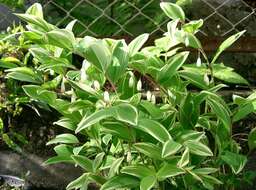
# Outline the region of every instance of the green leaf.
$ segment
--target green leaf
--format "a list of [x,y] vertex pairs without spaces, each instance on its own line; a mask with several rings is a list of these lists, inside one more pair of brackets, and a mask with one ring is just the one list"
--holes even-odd
[[137,126],[134,126],[138,129],[143,131],[147,133],[156,139],[160,142],[164,143],[165,142],[171,139],[172,139],[169,133],[165,127],[158,122],[153,120],[147,119],[139,119],[139,122]]
[[120,40],[118,41],[117,41],[113,49],[112,57],[112,61],[110,65],[108,66],[107,71],[107,75],[110,80],[115,84],[121,77],[124,77],[125,72],[128,65],[129,58],[128,55],[128,48],[124,40]]
[[203,25],[203,20],[201,19],[199,20],[191,21],[188,23],[187,23],[182,26],[183,30],[189,33],[192,33],[193,34],[198,31],[198,29],[202,27]]
[[[244,84],[248,85],[248,82],[240,75],[235,72],[233,68],[223,65],[223,63],[219,63],[221,64],[215,64],[211,67],[213,67],[213,76],[218,79],[222,80],[228,83],[239,84]],[[199,75],[203,75],[206,73],[210,73],[210,72],[206,67],[205,65],[201,65],[200,67],[197,67],[196,64],[188,64],[190,65],[185,65],[182,67],[186,70],[191,70],[191,72],[198,73]]]
[[56,156],[52,157],[45,161],[43,164],[46,165],[61,163],[69,163],[74,164],[74,162],[70,156]]
[[141,180],[140,185],[140,190],[149,190],[151,189],[156,185],[157,181],[156,177],[154,176],[146,176],[148,177],[145,177]]
[[243,169],[247,161],[247,157],[246,156],[235,153],[229,152],[230,151],[225,151],[223,155],[221,155],[221,159],[227,164],[229,165],[234,173],[235,174],[236,174],[240,173]]
[[19,63],[20,65],[20,60],[14,57],[4,57],[0,59],[0,67],[10,69],[18,67]]
[[183,153],[181,158],[177,164],[178,167],[182,168],[189,164],[190,159],[189,156],[189,148],[188,149],[187,147]]
[[150,102],[145,100],[141,100],[140,105],[151,115],[153,119],[160,119],[164,117],[164,112],[158,107],[154,104]]
[[148,39],[149,35],[150,34],[145,34],[147,33],[143,34],[137,37],[133,40],[132,40],[128,46],[129,50],[129,54],[131,57],[135,55],[142,47]]
[[102,124],[103,130],[102,128],[102,133],[106,134],[110,134],[114,136],[117,136],[122,139],[130,141],[133,141],[136,135],[136,134],[133,128],[129,128],[125,125],[117,122],[105,122]]
[[151,168],[149,168],[143,165],[132,165],[128,166],[124,166],[121,170],[121,174],[122,173],[130,175],[137,177],[141,179],[148,176],[152,176],[156,174],[155,173],[153,169]]
[[194,169],[193,172],[200,175],[206,175],[217,172],[219,170],[215,168],[197,168],[199,169]]
[[45,34],[45,40],[48,44],[72,51],[74,49],[75,43],[75,39],[74,35],[70,30],[66,29],[55,29]]
[[157,77],[157,79],[160,83],[165,84],[167,82],[169,82],[169,78],[170,79],[175,75],[177,71],[183,64],[186,60],[189,54],[189,52],[181,52],[183,53],[179,53],[169,60],[165,66],[161,68],[161,69]]
[[93,162],[88,158],[84,156],[78,155],[74,155],[70,157],[75,161],[76,165],[77,164],[85,170],[89,172],[93,172]]
[[75,131],[76,127],[77,127],[73,120],[69,118],[63,118],[53,123],[54,125],[58,125],[67,129],[72,130],[70,131]]
[[42,88],[46,89],[50,89],[55,90],[61,82],[63,80],[63,76],[62,75],[58,75],[58,76],[53,79],[53,80],[46,82],[40,86],[42,86]]
[[159,181],[162,181],[166,179],[167,178],[174,177],[185,173],[185,171],[183,169],[179,168],[175,165],[171,164],[165,164],[164,166],[160,168],[160,169],[157,173],[157,177]]
[[108,48],[105,43],[104,44],[102,40],[98,40],[96,41],[92,41],[85,45],[82,56],[89,62],[95,66],[98,70],[103,72],[104,73],[106,72],[108,67],[111,63],[112,58],[110,50]]
[[182,78],[184,78],[194,85],[200,88],[201,89],[208,89],[208,85],[206,84],[204,80],[204,76],[194,72],[195,71],[189,70],[183,70],[179,71],[179,73]]
[[56,146],[55,145],[54,150],[58,156],[71,156],[73,152],[72,147],[72,146],[64,144],[61,144]]
[[34,83],[39,84],[43,82],[43,78],[42,78],[41,74],[37,73],[31,69],[27,67],[15,67],[17,68],[12,68],[5,71],[9,73],[5,76],[8,78],[10,78],[21,81]]
[[88,173],[85,173],[79,177],[68,184],[66,188],[68,190],[74,189],[78,189],[80,188],[87,182],[89,175]]
[[0,132],[2,132],[3,128],[3,121],[0,117]]
[[188,129],[193,129],[197,122],[199,115],[199,106],[195,104],[192,96],[191,93],[188,93],[186,97],[186,98],[183,99],[180,106],[180,122],[183,128]]
[[249,84],[246,79],[245,79],[240,75],[235,72],[234,73],[234,69],[223,65],[224,64],[215,64],[213,68],[213,72],[214,76],[215,77],[226,82],[236,84],[243,84],[247,85]]
[[89,116],[85,116],[78,125],[76,132],[77,133],[82,130],[102,120],[110,117],[114,117],[116,120],[128,123],[132,125],[137,125],[138,121],[138,114],[137,109],[133,106],[129,104],[124,103],[116,106],[114,106],[110,108],[106,108],[95,112]]
[[213,156],[213,154],[211,150],[205,145],[198,141],[191,140],[187,140],[189,141],[184,142],[184,145],[188,147],[189,151],[193,154],[201,156]]
[[161,156],[161,148],[158,146],[151,143],[136,143],[132,145],[136,148],[135,149],[142,153],[151,158],[160,160],[162,159]]
[[250,150],[252,150],[256,148],[256,128],[255,128],[251,130],[248,137],[248,145]]
[[117,159],[111,164],[111,165],[108,175],[109,178],[113,177],[114,175],[118,173],[120,167],[124,159],[124,157],[122,157]]
[[37,16],[39,18],[43,19],[43,9],[41,4],[39,3],[35,3],[27,9],[26,14]]
[[192,33],[187,33],[183,42],[186,46],[192,47],[198,49],[202,48],[202,46],[200,42],[195,35],[191,34]]
[[102,185],[107,181],[103,176],[102,178],[101,174],[96,174],[90,173],[90,176],[89,176],[92,181],[100,185]]
[[203,137],[207,137],[205,135],[205,132],[200,132],[192,130],[184,130],[177,139],[178,142],[183,143],[189,140],[198,141],[200,141]]
[[77,82],[67,79],[68,83],[74,88],[78,90],[80,90],[89,94],[90,95],[91,95],[100,99],[101,97],[102,96],[98,94],[96,90],[95,90],[89,86],[83,83]]
[[224,105],[222,101],[219,97],[215,96],[208,96],[207,101],[207,102],[210,106],[212,110],[218,117],[221,120],[225,127],[227,131],[230,131],[231,123],[231,119],[229,114],[229,110],[226,109],[225,104],[224,102]]
[[226,50],[228,48],[243,35],[246,31],[244,31],[246,30],[242,31],[238,33],[231,36],[222,43],[219,47],[212,61],[212,63],[215,63],[218,58],[222,52]]
[[181,19],[179,20],[185,21],[185,14],[181,7],[173,3],[165,2],[161,2],[160,5],[161,8],[168,17],[174,20],[177,19]]
[[88,116],[87,115],[85,116],[84,117],[77,126],[77,130],[76,128],[75,133],[77,133],[84,129],[85,129],[92,125],[97,123],[102,120],[107,118],[113,116],[113,109],[110,109],[106,108],[101,110],[96,111],[92,114]]
[[172,140],[168,140],[170,141],[166,141],[163,145],[162,152],[162,158],[165,158],[175,154],[181,149],[182,145]]
[[73,29],[76,22],[77,22],[76,18],[75,20],[73,20],[66,25],[65,29],[70,30],[72,32]]
[[22,20],[30,24],[33,28],[42,32],[48,32],[55,29],[57,28],[55,26],[48,23],[43,19],[37,16],[28,14],[14,14],[17,16]]
[[57,98],[57,96],[55,92],[49,91],[44,89],[40,86],[32,85],[24,85],[22,87],[25,93],[30,97],[35,100],[44,102],[45,103],[52,105],[54,104]]
[[93,168],[94,174],[96,172],[101,165],[103,161],[105,154],[104,152],[97,154],[93,162]]
[[237,111],[234,114],[232,120],[234,122],[238,121],[244,118],[251,113],[255,112],[256,110],[256,101],[247,101],[247,102],[239,106]]
[[115,176],[110,179],[105,183],[101,186],[100,190],[115,190],[123,188],[126,188],[131,189],[136,187],[139,186],[139,180],[137,178],[127,175],[118,175],[120,176]]
[[50,140],[46,145],[56,144],[58,143],[73,144],[79,143],[79,141],[76,136],[75,136],[71,134],[60,134],[62,135],[57,135],[54,139]]
[[118,105],[114,107],[113,106],[113,111],[115,111],[114,115],[116,119],[123,122],[128,123],[132,125],[137,125],[138,121],[138,113],[137,108],[129,104],[124,104],[126,103]]
[[214,189],[213,185],[219,185],[224,184],[216,178],[212,176],[208,175],[201,175],[203,176],[199,176],[202,177],[203,184],[206,188],[213,189]]
[[[168,55],[167,54],[167,51],[172,47],[178,44],[180,42],[175,41],[177,40],[173,40],[169,37],[171,36],[166,36],[159,38],[154,41],[156,47],[161,50],[160,53],[163,51],[165,52],[164,56]],[[174,49],[175,54],[177,51],[177,49]]]

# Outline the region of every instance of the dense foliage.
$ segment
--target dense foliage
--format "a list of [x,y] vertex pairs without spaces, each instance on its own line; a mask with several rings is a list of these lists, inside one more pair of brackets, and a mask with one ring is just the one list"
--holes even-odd
[[[224,189],[232,189],[243,174],[243,169],[247,161],[246,156],[240,153],[241,149],[239,144],[232,139],[232,124],[242,119],[255,110],[255,92],[246,98],[238,96],[233,96],[233,101],[226,103],[217,91],[227,86],[216,81],[248,85],[247,81],[231,68],[217,62],[221,53],[236,41],[245,32],[243,31],[230,37],[221,44],[212,60],[209,60],[195,34],[203,24],[202,20],[191,21],[187,24],[185,14],[177,4],[162,2],[160,5],[163,11],[171,20],[167,25],[168,32],[161,38],[155,40],[155,45],[144,47],[149,35],[145,34],[140,35],[128,44],[124,40],[98,39],[88,36],[81,38],[76,38],[72,31],[76,21],[70,22],[64,29],[60,29],[44,20],[41,4],[35,4],[28,9],[25,14],[16,14],[27,23],[27,31],[22,31],[20,35],[26,42],[28,49],[26,56],[33,60],[31,64],[21,63],[8,63],[1,58],[0,66],[6,68],[7,78],[23,82],[22,88],[30,99],[49,111],[53,109],[59,112],[62,116],[55,124],[68,129],[70,133],[60,134],[50,141],[47,145],[55,145],[56,156],[49,159],[44,163],[49,164],[65,162],[77,165],[84,169],[84,174],[68,185],[67,189],[85,189],[91,183],[96,183],[101,190],[120,189],[194,189],[213,189],[222,185]],[[187,64],[189,52],[187,47],[198,49],[198,58],[196,64]],[[253,130],[249,136],[249,144],[250,150],[254,149],[256,136]],[[3,38],[3,42],[8,41],[16,35]]]
[[[83,2],[85,1],[71,0],[54,0],[56,1],[42,0],[33,1],[27,0],[0,0],[0,2],[12,8],[24,9],[25,7],[33,2],[38,2],[46,5],[45,8],[45,20],[51,23],[56,24],[60,27],[64,26],[75,18],[79,20],[74,27],[75,34],[82,35],[86,34],[96,36],[114,36],[118,35],[135,36],[141,33],[148,32],[159,32],[156,28],[167,19],[161,11],[160,13],[159,1],[157,0],[152,1],[142,0],[117,1],[109,0],[102,0]],[[171,2],[175,2],[180,5],[185,6],[191,4],[192,0],[170,0]]]

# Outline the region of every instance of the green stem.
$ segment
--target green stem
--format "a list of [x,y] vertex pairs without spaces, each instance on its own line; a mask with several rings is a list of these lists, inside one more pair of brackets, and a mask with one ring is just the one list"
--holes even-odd
[[203,56],[206,62],[206,64],[208,68],[210,71],[211,80],[210,83],[214,84],[214,80],[213,69],[212,63],[210,63],[208,58],[205,52],[201,47],[199,50],[200,52]]

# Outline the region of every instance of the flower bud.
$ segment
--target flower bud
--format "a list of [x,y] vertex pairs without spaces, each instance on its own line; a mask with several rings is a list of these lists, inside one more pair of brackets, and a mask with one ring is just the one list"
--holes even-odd
[[129,81],[129,87],[132,88],[134,84],[134,80],[133,76],[130,76]]
[[86,81],[88,77],[86,73],[86,72],[90,66],[90,63],[85,60],[84,60],[82,64],[82,69],[81,67],[80,74],[81,82],[82,82]]
[[169,89],[167,92],[169,97],[175,100],[176,98],[176,97]]
[[185,38],[185,45],[186,47],[189,46],[189,39],[187,35]]
[[87,80],[87,75],[85,69],[82,68],[80,72],[80,78],[81,82],[83,82]]
[[100,90],[100,84],[96,79],[93,83],[93,87],[96,91]]
[[132,160],[132,158],[131,151],[128,151],[127,154],[127,161],[129,164]]
[[63,76],[61,84],[61,93],[64,93],[66,91],[65,86],[65,80],[66,80]]
[[197,59],[196,66],[199,67],[200,67],[202,63],[201,60],[200,55]]
[[154,104],[156,104],[156,98],[154,94],[151,96],[151,102]]
[[137,91],[141,91],[142,89],[142,83],[140,79],[137,84]]
[[147,91],[146,96],[148,101],[151,101],[151,97],[152,95],[150,91]]
[[52,77],[55,73],[54,70],[50,69],[49,72],[49,73]]
[[206,72],[204,75],[204,81],[208,86],[210,83],[209,78]]
[[110,97],[108,91],[106,91],[103,93],[104,99],[104,100],[106,103],[110,102]]
[[71,100],[71,102],[75,102],[77,98],[77,97],[73,89],[70,91],[72,91]]
[[9,31],[10,33],[12,29],[10,28],[12,27],[7,27],[6,31],[9,33]]

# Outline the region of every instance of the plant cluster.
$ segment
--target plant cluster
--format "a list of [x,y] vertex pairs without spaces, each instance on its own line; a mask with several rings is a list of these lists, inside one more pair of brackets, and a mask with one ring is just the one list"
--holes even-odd
[[[225,85],[220,82],[242,84],[248,85],[247,81],[231,68],[216,62],[223,51],[233,44],[245,31],[240,32],[230,37],[221,44],[213,58],[209,60],[200,42],[195,35],[203,24],[203,20],[197,20],[186,23],[185,14],[178,4],[163,2],[159,4],[163,11],[171,20],[167,25],[167,32],[163,37],[156,39],[154,45],[143,47],[150,35],[146,34],[140,35],[128,44],[123,39],[117,40],[108,38],[98,39],[88,36],[81,38],[76,38],[71,30],[77,21],[72,21],[62,30],[44,20],[41,4],[34,4],[23,14],[16,14],[27,23],[27,31],[23,31],[21,35],[29,43],[28,56],[33,60],[31,65],[13,63],[11,68],[6,70],[8,80],[12,79],[26,83],[22,88],[29,98],[45,109],[58,111],[62,116],[55,124],[68,129],[68,133],[58,135],[47,144],[55,146],[56,155],[44,163],[51,164],[62,162],[70,163],[81,167],[84,171],[83,175],[69,184],[66,189],[86,189],[89,184],[94,183],[98,185],[101,190],[122,189],[139,189],[143,190],[156,189],[207,189],[211,190],[224,184],[223,189],[234,189],[234,182],[223,181],[227,176],[234,179],[243,174],[243,170],[248,158],[240,153],[241,149],[238,143],[232,139],[232,124],[242,119],[255,110],[256,92],[245,98],[234,94],[232,102],[226,103],[218,93]],[[187,64],[189,53],[188,48],[194,48],[198,50],[198,58],[196,64]],[[251,151],[255,148],[255,129],[249,135],[249,145]]]
[[0,3],[3,4],[4,4],[12,8],[24,8],[24,0],[0,0]]
[[1,35],[0,40],[0,134],[4,142],[10,147],[18,151],[21,151],[21,148],[14,142],[16,141],[26,145],[27,141],[25,139],[21,134],[17,133],[12,130],[13,126],[13,118],[20,115],[22,111],[22,104],[25,104],[29,102],[29,98],[25,95],[21,87],[22,83],[13,79],[6,79],[6,74],[4,70],[13,68],[17,66],[27,65],[29,55],[25,56],[27,50],[26,43],[22,36],[16,37],[16,35],[21,33],[25,30],[21,25],[17,26],[14,25],[12,30],[9,26],[6,32]]
[[[45,3],[50,3],[47,6],[45,19],[51,23],[57,24],[61,26],[64,26],[69,23],[72,18],[76,18],[80,20],[76,25],[74,29],[76,34],[84,34],[84,30],[87,29],[84,25],[88,26],[89,30],[85,33],[100,36],[123,35],[135,36],[143,32],[148,31],[155,31],[156,25],[160,25],[164,20],[164,14],[160,12],[159,13],[160,9],[158,5],[160,1],[153,1],[149,2],[146,0],[134,0],[126,1],[100,0],[94,1],[90,3],[79,3],[79,1],[75,0],[55,0],[53,4],[46,0],[39,0],[36,2]],[[0,0],[0,2],[12,8],[19,8],[23,10],[25,7],[25,5],[29,5],[32,2],[28,0]],[[185,6],[191,3],[191,0],[172,0],[172,2],[175,2],[180,5]],[[63,18],[63,14],[67,14],[68,10],[73,10],[70,12],[70,16]],[[136,9],[141,9],[143,15],[138,16],[138,10]],[[121,30],[120,25],[124,27],[125,31]],[[102,11],[103,9],[106,16],[102,16],[103,12]],[[79,6],[74,7],[78,2]],[[142,27],[141,23],[145,23]]]

